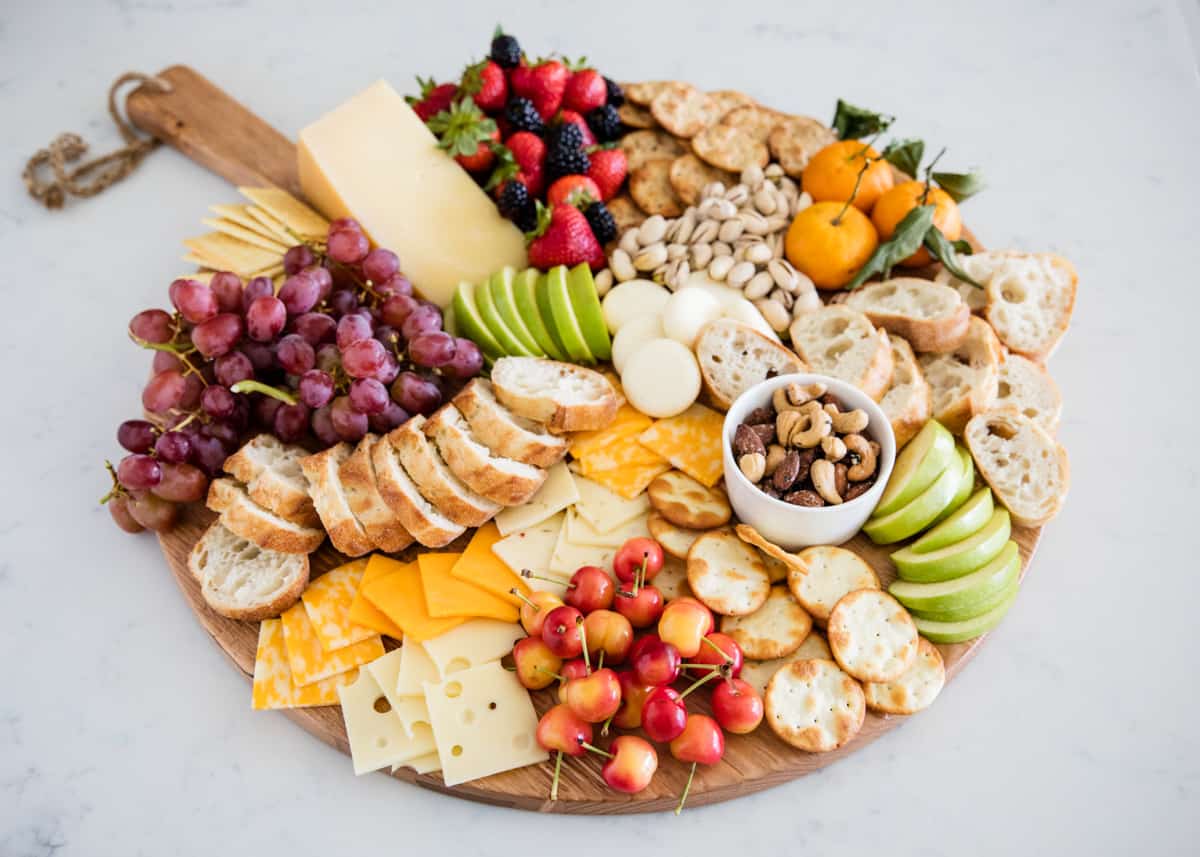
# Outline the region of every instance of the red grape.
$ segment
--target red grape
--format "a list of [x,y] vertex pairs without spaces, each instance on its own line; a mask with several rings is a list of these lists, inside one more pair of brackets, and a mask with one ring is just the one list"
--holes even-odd
[[371,430],[383,434],[388,432],[406,422],[411,416],[398,403],[389,400],[388,404],[384,411],[378,414],[369,415],[368,421]]
[[129,331],[135,337],[146,342],[157,344],[168,343],[172,338],[174,333],[172,316],[162,309],[148,309],[140,312],[133,317],[129,324]]
[[312,250],[306,245],[301,244],[290,247],[283,256],[283,265],[285,273],[289,275],[295,274],[314,264],[316,260]]
[[384,324],[379,324],[374,331],[374,338],[381,342],[389,352],[400,347],[401,342],[401,338],[398,330],[390,325]]
[[188,321],[194,324],[199,324],[212,318],[218,314],[219,308],[216,297],[209,286],[194,280],[184,280],[176,289],[172,299],[173,303],[183,317]]
[[369,427],[367,416],[355,410],[346,396],[340,396],[334,399],[330,407],[329,417],[333,428],[339,438],[349,442],[356,442],[365,435]]
[[168,294],[169,299],[172,305],[176,305],[176,297],[179,291],[184,285],[186,283],[197,281],[186,278],[180,278],[175,280],[169,285]]
[[340,319],[337,325],[336,339],[338,347],[344,351],[355,342],[371,338],[373,334],[373,326],[368,318],[356,312],[351,312]]
[[184,375],[184,389],[182,398],[178,407],[185,411],[190,411],[199,406],[202,395],[205,389],[205,385],[201,378],[194,373],[189,373]]
[[143,454],[130,454],[121,459],[118,465],[117,472],[118,481],[125,487],[134,490],[145,490],[153,487],[161,481],[162,471],[160,463],[153,457]]
[[269,342],[277,337],[284,328],[287,318],[287,311],[284,303],[274,296],[263,296],[255,299],[246,310],[246,322],[247,332],[250,338],[259,342]]
[[307,272],[318,287],[319,300],[325,300],[329,295],[333,286],[333,280],[332,276],[328,270],[322,267],[311,267]]
[[155,444],[157,433],[152,423],[144,420],[128,420],[121,423],[117,432],[118,443],[127,450],[134,453],[147,453]]
[[239,440],[237,432],[230,424],[219,422],[210,422],[201,429],[202,436],[206,436],[219,441],[227,453],[231,453],[237,449]]
[[368,239],[361,232],[348,229],[343,229],[329,234],[328,241],[328,253],[331,258],[338,262],[345,264],[355,264],[363,260],[368,254],[370,247]]
[[259,394],[255,394],[255,400],[253,406],[254,416],[259,425],[267,429],[271,429],[273,425],[274,413],[284,404],[280,400],[269,396]]
[[307,273],[302,271],[287,278],[279,289],[278,298],[283,302],[288,314],[293,316],[308,312],[317,304],[320,298],[320,288],[316,281]]
[[430,414],[439,407],[442,401],[442,393],[437,384],[420,376],[413,372],[406,371],[400,373],[391,388],[392,398],[409,413]]
[[348,398],[353,408],[359,412],[368,415],[380,414],[385,410],[390,402],[387,386],[372,378],[361,378],[353,381],[348,390]]
[[225,271],[215,273],[209,282],[209,286],[217,300],[220,312],[239,312],[243,307],[242,302],[243,284],[240,278],[234,272]]
[[380,370],[386,362],[388,355],[382,344],[371,337],[353,342],[348,346],[342,348],[342,362],[345,372],[353,378],[367,378],[372,376]]
[[362,232],[362,227],[356,219],[348,217],[334,219],[329,225],[328,230],[329,237],[335,232],[345,230],[349,230],[355,232]]
[[319,440],[327,446],[336,445],[341,439],[333,425],[331,415],[331,406],[327,405],[313,411],[311,419],[311,425],[313,433]]
[[417,299],[408,294],[398,294],[387,299],[383,304],[381,310],[382,319],[385,324],[395,327],[401,326],[411,313],[421,305]]
[[314,347],[334,340],[336,332],[337,324],[331,316],[318,312],[307,312],[294,319],[293,324],[296,333],[303,337],[308,343]]
[[303,337],[297,334],[289,334],[281,339],[276,348],[276,359],[281,368],[290,375],[301,375],[314,367],[315,361],[315,352],[313,348]]
[[390,385],[395,379],[400,371],[400,364],[393,354],[386,352],[385,361],[377,372],[373,373],[370,377],[385,385]]
[[217,358],[214,362],[214,373],[216,381],[225,386],[231,386],[243,380],[252,379],[254,375],[254,366],[248,356],[240,351],[232,351]]
[[228,353],[237,343],[243,332],[242,318],[234,313],[221,313],[194,328],[191,333],[191,340],[201,354],[210,359]]
[[335,374],[341,367],[341,353],[336,344],[328,343],[319,347],[316,352],[316,368],[324,372],[331,374]]
[[187,385],[184,376],[179,371],[169,370],[157,374],[152,377],[145,387],[142,394],[142,406],[148,412],[161,414],[179,406],[185,394]]
[[294,442],[300,440],[306,433],[309,424],[310,410],[303,402],[292,405],[284,404],[276,410],[273,422],[273,430],[275,435],[284,442]]
[[154,448],[157,456],[161,462],[170,463],[179,463],[187,461],[191,453],[191,443],[188,435],[180,431],[168,431],[159,436]]
[[159,532],[163,532],[170,529],[176,521],[179,511],[179,506],[151,493],[132,495],[128,503],[128,510],[135,521],[144,527]]
[[410,341],[417,335],[424,332],[433,332],[441,330],[442,324],[441,312],[435,307],[428,304],[424,304],[411,312],[404,320],[401,325],[401,333]]
[[362,261],[362,270],[365,277],[374,283],[381,284],[390,279],[399,271],[400,266],[399,259],[395,253],[386,249],[379,248],[370,251]]
[[267,277],[255,277],[248,282],[243,290],[242,303],[243,309],[248,309],[251,304],[259,297],[270,296],[274,296],[274,285],[272,280]]
[[177,355],[168,351],[155,350],[152,362],[152,371],[154,374],[172,369],[177,370],[182,370],[184,365]]
[[419,333],[409,341],[408,352],[415,365],[432,368],[436,368],[444,366],[451,362],[454,357],[456,349],[455,339],[447,333],[440,331]]
[[245,342],[239,348],[240,352],[248,358],[255,372],[264,372],[274,367],[274,351],[270,346],[255,342]]
[[477,344],[467,338],[455,338],[455,352],[451,361],[442,368],[445,373],[452,377],[465,380],[474,377],[481,371],[483,364],[483,356]]
[[300,377],[298,385],[298,395],[300,400],[311,408],[321,408],[332,399],[334,391],[334,383],[332,377],[324,371],[314,369],[306,372]]
[[205,388],[201,398],[201,406],[205,412],[216,419],[223,420],[231,416],[234,412],[236,405],[234,394],[227,388],[214,384]]
[[227,456],[224,446],[218,439],[200,433],[190,436],[190,443],[192,447],[192,458],[195,464],[210,476],[216,475],[221,469]]
[[386,281],[375,286],[375,291],[386,299],[395,296],[411,296],[413,293],[413,287],[411,282],[402,274],[398,273]]
[[208,485],[208,478],[202,470],[190,464],[184,463],[163,463],[162,468],[162,478],[159,484],[152,489],[152,493],[162,499],[178,503],[197,502],[204,499]]
[[129,510],[128,503],[130,498],[126,495],[120,495],[108,500],[106,505],[113,520],[123,531],[130,533],[138,533],[143,531],[144,527],[135,520]]
[[329,300],[330,306],[336,315],[343,316],[352,312],[358,308],[358,299],[356,294],[352,290],[346,289],[340,289],[331,293]]

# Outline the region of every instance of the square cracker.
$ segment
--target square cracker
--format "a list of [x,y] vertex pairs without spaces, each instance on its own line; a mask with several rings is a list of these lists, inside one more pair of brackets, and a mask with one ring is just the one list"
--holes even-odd
[[201,263],[205,267],[221,270],[227,270],[242,274],[267,269],[280,263],[280,255],[278,251],[264,249],[247,243],[220,232],[215,232],[193,238],[185,239],[183,243]]
[[253,188],[249,187],[238,187],[239,192],[283,223],[291,231],[302,237],[313,238],[324,237],[328,228],[328,222],[318,213],[285,191],[274,187]]

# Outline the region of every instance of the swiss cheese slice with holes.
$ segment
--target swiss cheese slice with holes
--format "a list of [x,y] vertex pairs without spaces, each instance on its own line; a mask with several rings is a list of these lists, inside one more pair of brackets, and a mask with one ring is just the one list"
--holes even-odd
[[260,624],[253,676],[252,709],[259,710],[296,708],[338,704],[337,688],[341,685],[353,682],[357,677],[357,668],[298,688],[293,681],[283,637],[281,619],[265,619]]
[[785,586],[772,586],[769,595],[763,605],[755,612],[742,616],[724,616],[720,622],[720,631],[729,636],[739,645],[745,657],[758,660],[768,660],[783,657],[799,648],[811,631],[812,619],[796,600]]
[[355,773],[360,775],[426,755],[435,748],[432,730],[419,723],[411,736],[407,733],[388,701],[385,693],[368,670],[362,669],[355,683],[337,688]]
[[367,639],[379,633],[376,628],[355,624],[349,615],[355,599],[368,561],[361,559],[331,570],[313,580],[300,596],[315,633],[326,651],[333,651]]
[[905,608],[889,594],[881,590],[867,589],[849,593],[837,602],[828,620],[828,642],[837,662],[847,673],[861,681],[890,682],[899,679],[915,661],[918,645],[918,633],[912,618]]
[[792,593],[819,626],[824,626],[834,606],[847,593],[858,590],[880,588],[878,577],[868,564],[851,551],[843,548],[827,546],[815,546],[801,551],[797,556],[804,569],[803,574],[796,570],[789,571],[788,586]]
[[832,653],[823,637],[815,631],[807,636],[799,648],[784,657],[765,661],[745,660],[739,677],[753,686],[761,695],[765,693],[770,680],[780,668],[797,661],[815,659],[833,660]]
[[708,487],[715,485],[722,475],[722,437],[723,415],[700,404],[694,404],[681,414],[657,421],[638,437],[640,443],[663,457],[672,465]]
[[428,715],[423,696],[406,696],[399,692],[399,677],[403,656],[403,649],[394,649],[366,666],[384,693],[393,710],[399,718],[406,733],[411,737],[415,736],[415,724],[422,722],[428,726]]
[[282,630],[293,681],[298,686],[302,687],[345,672],[370,662],[384,653],[381,638],[377,634],[354,644],[329,652],[324,650],[302,603],[297,603],[281,614]]
[[488,619],[475,619],[425,642],[422,646],[436,668],[441,679],[453,673],[498,660],[510,653],[515,643],[526,636],[520,625]]
[[399,696],[408,697],[423,697],[424,691],[423,684],[440,680],[440,675],[436,665],[425,649],[423,644],[407,638],[400,649],[402,653],[399,664],[396,681],[396,691]]

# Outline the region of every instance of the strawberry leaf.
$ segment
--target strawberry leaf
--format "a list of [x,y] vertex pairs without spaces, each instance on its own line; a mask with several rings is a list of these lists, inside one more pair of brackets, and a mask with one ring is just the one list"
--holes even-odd
[[516,175],[520,169],[510,149],[502,144],[493,143],[491,148],[496,157],[495,166],[484,188],[487,192],[492,190]]
[[535,201],[537,215],[535,228],[531,231],[525,233],[526,243],[528,244],[544,235],[550,224],[552,217],[552,213],[550,208],[546,206],[540,201]]
[[475,104],[472,96],[468,95],[459,101],[452,104],[450,108],[436,114],[428,120],[427,125],[434,134],[438,135],[440,147],[453,155],[469,156],[476,152],[480,143],[490,143],[497,130],[495,121],[486,117]]
[[476,95],[482,88],[482,71],[488,61],[487,59],[468,66],[464,69],[459,86],[460,93],[467,95]]

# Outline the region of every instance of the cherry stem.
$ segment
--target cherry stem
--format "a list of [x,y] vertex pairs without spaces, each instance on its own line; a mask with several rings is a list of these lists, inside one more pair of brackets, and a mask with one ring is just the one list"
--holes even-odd
[[599,650],[597,665],[597,671],[603,668],[604,659],[606,651],[603,648]]
[[697,762],[693,762],[691,766],[690,772],[683,791],[681,795],[679,803],[674,811],[676,816],[680,815],[683,809],[688,796],[690,792],[690,788],[692,784],[697,766]]
[[614,758],[613,754],[601,749],[590,743],[582,739],[578,740],[579,745],[589,751],[610,759]]
[[642,563],[635,577],[634,595],[636,596],[640,590],[645,584],[645,575],[649,556],[648,552],[644,552]]
[[715,670],[719,670],[723,668],[723,665],[717,664],[693,662],[683,662],[679,665],[683,668],[692,669]]
[[231,392],[240,394],[245,393],[260,393],[283,402],[288,405],[295,405],[297,401],[296,397],[286,391],[252,379],[245,379],[234,384],[229,388]]
[[563,752],[559,749],[556,753],[556,757],[550,793],[550,800],[555,802],[558,798],[558,788],[563,757]]
[[542,575],[536,574],[529,569],[522,569],[521,576],[530,579],[536,579],[554,583],[565,586],[569,584],[569,580],[564,578],[546,575]]
[[580,638],[583,659],[585,663],[585,668],[589,676],[592,671],[586,638],[586,633],[583,616],[577,617],[576,624]]
[[513,595],[523,602],[527,606],[532,607],[535,611],[541,609],[538,605],[525,595],[521,591],[515,587],[514,587],[509,590],[509,594]]
[[698,679],[680,694],[681,701],[698,688],[711,680],[721,674],[720,669],[710,671],[707,675]]
[[701,642],[709,646],[723,657],[726,663],[732,663],[734,659],[707,636],[701,637]]
[[600,732],[601,736],[607,736],[611,725],[615,716],[615,713],[612,715],[603,722]]

